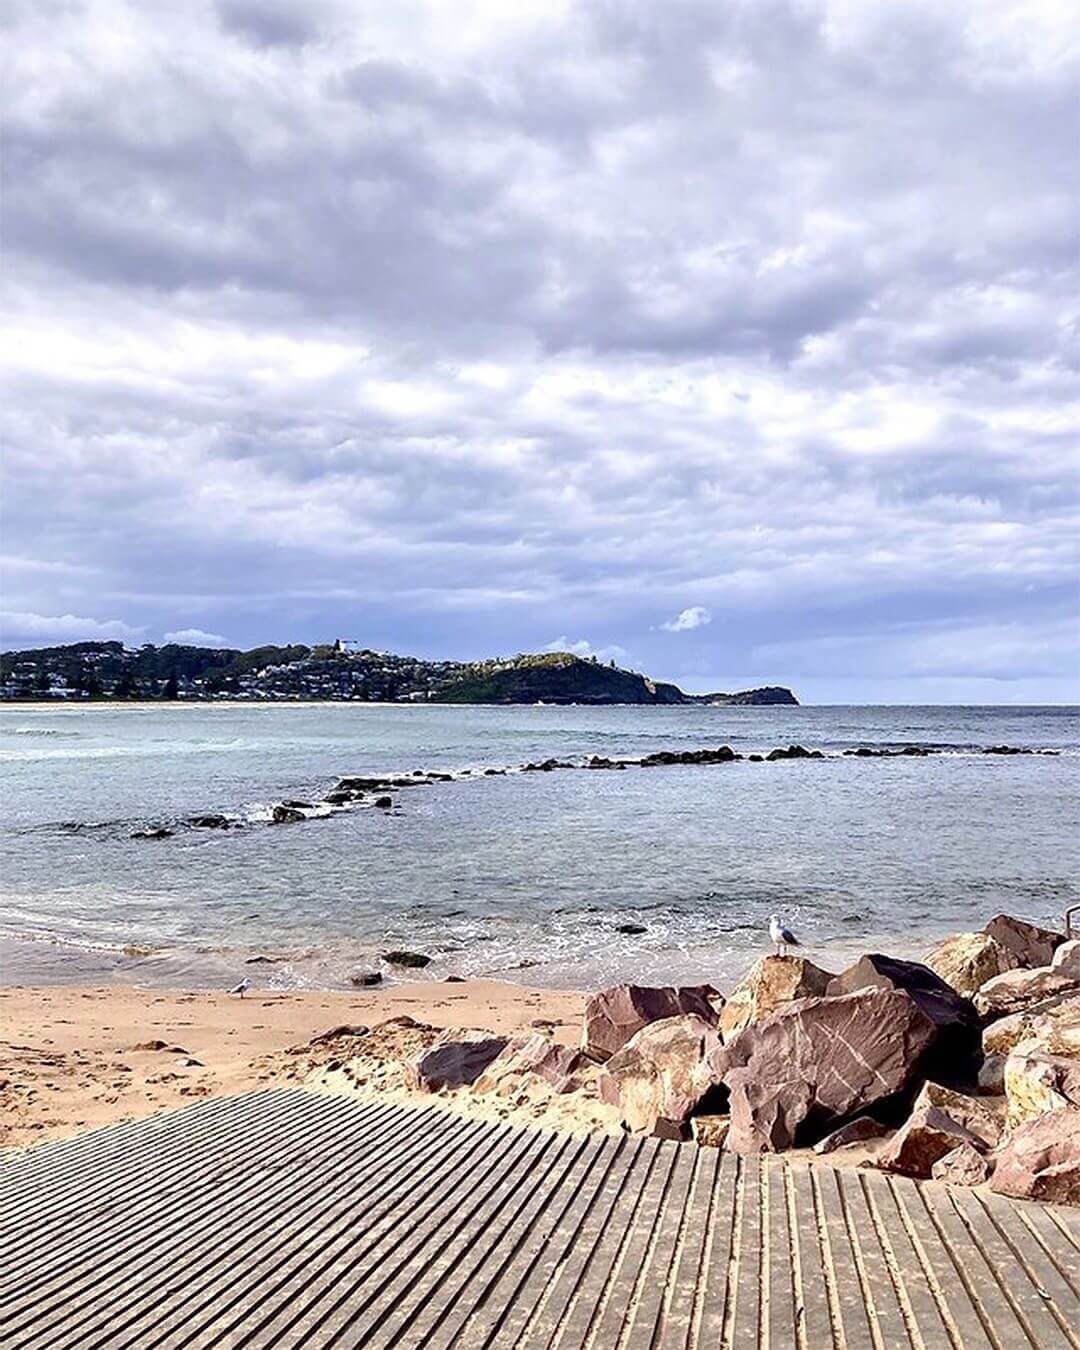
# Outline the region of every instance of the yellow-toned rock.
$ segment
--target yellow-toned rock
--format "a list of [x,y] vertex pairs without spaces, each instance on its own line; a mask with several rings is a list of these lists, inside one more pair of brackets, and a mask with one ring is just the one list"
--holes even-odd
[[723,1149],[730,1129],[730,1115],[704,1115],[691,1118],[691,1131],[693,1139],[699,1146]]
[[1080,994],[1066,993],[1051,998],[1033,1009],[1013,1014],[993,1022],[983,1030],[982,1047],[985,1055],[1008,1055],[1023,1042],[1034,1041],[1047,1053],[1068,1058],[1080,1059]]
[[760,1020],[784,1004],[796,999],[822,995],[832,975],[804,957],[769,955],[759,960],[731,994],[720,1013],[720,1029],[726,1042],[747,1026]]
[[942,942],[927,959],[926,964],[949,985],[961,993],[970,996],[989,980],[1007,971],[1021,966],[1021,957],[985,932],[974,932],[955,935]]
[[1007,1059],[1005,1067],[1005,1087],[1008,1126],[1011,1131],[1033,1119],[1069,1107],[1080,1107],[1080,1062],[1048,1055],[1041,1051],[1037,1042],[1022,1042]]

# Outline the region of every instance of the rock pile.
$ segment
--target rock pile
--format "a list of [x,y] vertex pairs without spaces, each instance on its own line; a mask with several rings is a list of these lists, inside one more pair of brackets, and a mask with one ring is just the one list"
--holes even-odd
[[1002,914],[982,930],[943,941],[925,965],[871,953],[835,975],[797,956],[764,956],[726,999],[713,987],[614,986],[588,998],[577,1050],[541,1033],[507,1039],[484,1031],[433,1033],[418,1045],[405,1070],[414,1091],[464,1095],[475,1101],[529,1098],[601,1104],[612,1127],[748,1154],[812,1147],[819,1155],[858,1148],[862,1164],[909,1176],[990,1187],[1009,1196],[1080,1204],[1080,943]]

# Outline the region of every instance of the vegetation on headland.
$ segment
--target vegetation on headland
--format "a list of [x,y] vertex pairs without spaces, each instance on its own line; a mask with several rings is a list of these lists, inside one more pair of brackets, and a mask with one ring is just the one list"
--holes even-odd
[[673,705],[700,704],[798,704],[788,688],[770,687],[739,692],[690,695],[676,687],[615,666],[565,652],[530,654],[472,662],[437,661],[349,647],[343,644],[264,646],[247,651],[168,644],[128,648],[116,640],[0,653],[0,700],[52,699],[61,701],[175,699],[387,701],[520,704],[524,703]]

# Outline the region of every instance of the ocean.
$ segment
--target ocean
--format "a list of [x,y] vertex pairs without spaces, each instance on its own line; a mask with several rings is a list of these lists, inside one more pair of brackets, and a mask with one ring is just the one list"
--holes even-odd
[[[1075,708],[901,707],[455,707],[358,704],[8,706],[0,709],[0,963],[5,983],[124,983],[218,989],[243,975],[268,988],[347,988],[354,971],[376,968],[381,953],[402,947],[434,958],[420,978],[482,975],[541,985],[588,988],[615,981],[731,983],[767,945],[768,917],[781,914],[817,961],[838,965],[864,949],[920,955],[946,932],[980,925],[1000,910],[1051,923],[1080,898],[1080,710]],[[623,757],[728,744],[743,755],[793,743],[824,751],[824,759],[627,769],[621,772],[482,773],[548,758]],[[270,824],[271,807],[284,800],[318,801],[340,776],[410,773],[422,769],[450,773],[454,780],[399,791],[392,812],[358,804],[291,824]],[[844,750],[913,746],[938,750],[928,757],[855,758]],[[192,830],[176,823],[203,813],[222,813],[238,827]],[[983,753],[1003,743],[1041,753],[1007,756]],[[153,826],[176,830],[160,840],[132,837]]]

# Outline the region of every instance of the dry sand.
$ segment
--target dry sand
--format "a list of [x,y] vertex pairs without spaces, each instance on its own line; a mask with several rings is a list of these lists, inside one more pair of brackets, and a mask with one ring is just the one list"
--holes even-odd
[[[361,1095],[375,1092],[430,1105],[433,1097],[408,1092],[401,1067],[401,1058],[434,1038],[436,1032],[396,1024],[378,1029],[378,1024],[404,1015],[432,1028],[485,1028],[506,1036],[544,1030],[563,1043],[576,1044],[584,1001],[582,994],[527,988],[493,981],[401,984],[362,993],[250,993],[243,998],[221,994],[150,991],[127,988],[11,988],[0,990],[0,1148],[18,1147],[183,1105],[202,1097],[303,1081]],[[484,1116],[569,1128],[604,1128],[587,1093],[561,1099],[514,1101],[502,1098],[446,1103]],[[310,1039],[340,1025],[372,1027],[374,1035],[309,1047]],[[348,1079],[326,1064],[353,1058]]]

